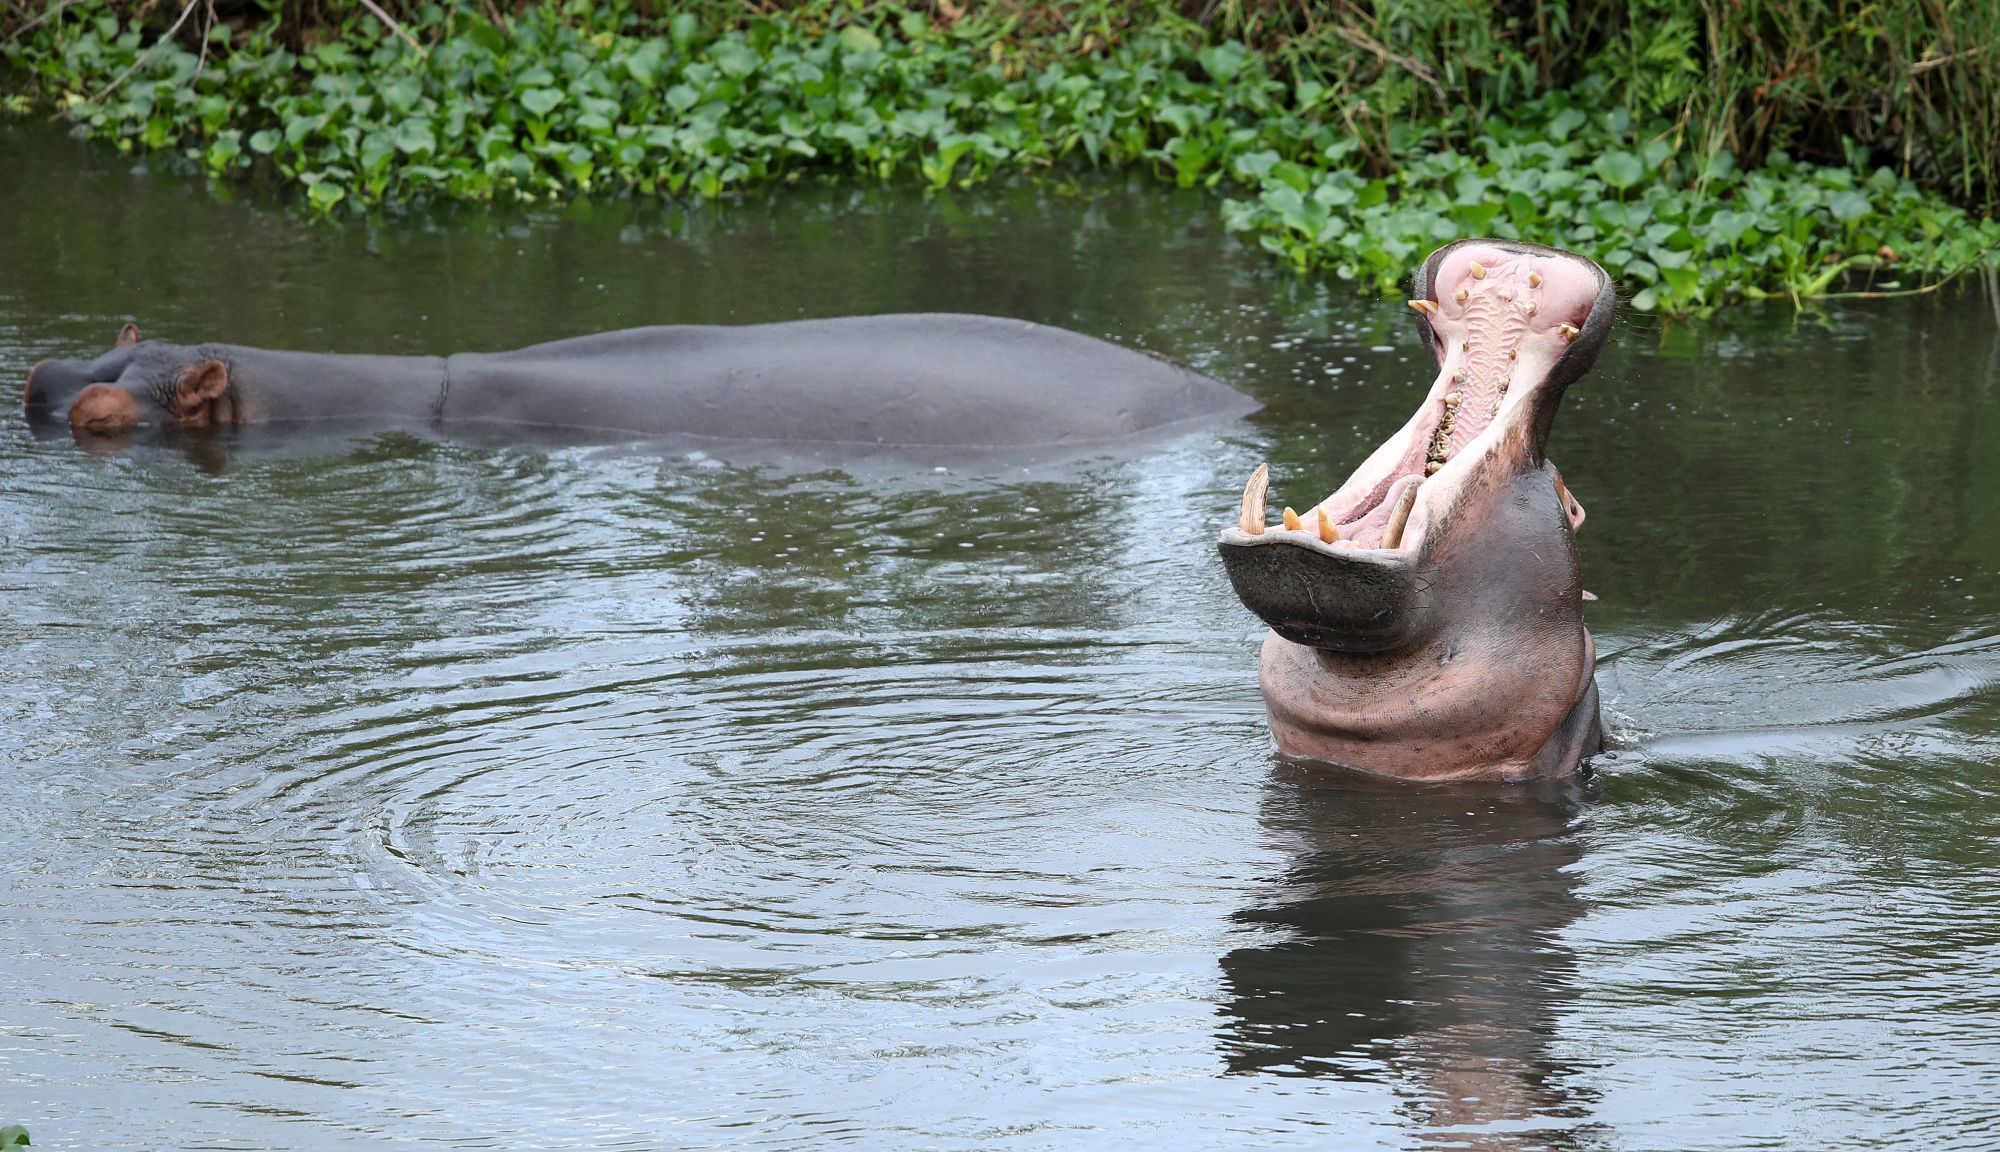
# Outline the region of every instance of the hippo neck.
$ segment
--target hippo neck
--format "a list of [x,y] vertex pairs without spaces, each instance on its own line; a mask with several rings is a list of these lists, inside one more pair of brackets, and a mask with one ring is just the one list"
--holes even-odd
[[240,403],[245,423],[351,419],[377,421],[386,418],[433,423],[439,418],[448,388],[446,361],[439,357],[325,354],[267,350],[233,345],[202,345],[197,352],[222,361],[229,367],[231,388]]
[[1426,540],[1416,567],[1428,598],[1407,644],[1378,652],[1346,652],[1291,644],[1274,635],[1267,642],[1262,672],[1267,704],[1282,747],[1336,762],[1366,765],[1393,775],[1448,778],[1454,773],[1501,777],[1528,773],[1545,743],[1588,688],[1595,655],[1581,615],[1581,588],[1574,545],[1556,493],[1553,469],[1545,464],[1503,477],[1468,494],[1453,523],[1444,523]]

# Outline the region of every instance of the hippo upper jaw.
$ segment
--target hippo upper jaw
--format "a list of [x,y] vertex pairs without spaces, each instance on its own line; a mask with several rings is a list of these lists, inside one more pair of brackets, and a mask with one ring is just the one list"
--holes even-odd
[[1541,750],[1579,707],[1589,687],[1590,644],[1581,622],[1582,589],[1572,535],[1583,513],[1545,457],[1547,436],[1564,390],[1589,367],[1609,331],[1614,303],[1611,281],[1594,263],[1555,249],[1479,239],[1454,244],[1430,256],[1416,279],[1419,330],[1437,358],[1438,374],[1416,413],[1324,501],[1267,527],[1262,466],[1246,488],[1237,523],[1222,531],[1218,547],[1238,596],[1274,630],[1261,664],[1263,686],[1281,751],[1397,775],[1456,779],[1546,773]]

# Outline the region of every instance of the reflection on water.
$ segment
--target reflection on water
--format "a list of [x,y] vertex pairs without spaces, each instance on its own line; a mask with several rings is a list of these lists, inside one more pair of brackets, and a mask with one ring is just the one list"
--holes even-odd
[[1273,766],[1253,677],[1258,631],[1230,594],[1211,547],[1256,461],[1273,461],[1275,504],[1316,500],[1409,412],[1424,358],[1397,308],[1282,275],[1212,230],[1212,202],[1136,180],[936,198],[828,184],[702,209],[602,203],[542,211],[458,210],[327,227],[20,126],[0,131],[0,378],[20,379],[36,356],[98,352],[128,318],[160,338],[407,353],[498,347],[620,326],[943,308],[1016,315],[1175,354],[1265,399],[1257,416],[1136,452],[1027,469],[971,459],[747,460],[650,447],[444,441],[409,433],[141,438],[103,457],[0,423],[0,941],[0,1114],[52,1148],[320,1148],[340,1143],[559,1148],[1719,1148],[1986,1149],[2000,1145],[1991,1018],[2000,916],[2000,334],[1963,321],[1977,301],[1928,299],[1806,317],[1759,309],[1697,331],[1633,319],[1558,420],[1551,451],[1591,515],[1581,542],[1613,752],[1590,787],[1539,793],[1374,788]]
[[1408,1122],[1427,1145],[1494,1150],[1578,1146],[1574,1118],[1586,1115],[1574,1072],[1550,1050],[1564,1011],[1577,994],[1578,965],[1563,936],[1582,911],[1575,891],[1582,848],[1577,828],[1587,783],[1504,790],[1456,787],[1404,788],[1286,767],[1267,790],[1260,823],[1289,859],[1285,867],[1236,918],[1269,939],[1223,954],[1224,1054],[1231,1072],[1334,1077],[1393,1086]]

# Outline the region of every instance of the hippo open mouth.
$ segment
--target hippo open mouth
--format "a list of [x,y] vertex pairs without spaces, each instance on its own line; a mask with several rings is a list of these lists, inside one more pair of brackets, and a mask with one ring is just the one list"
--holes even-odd
[[[1472,650],[1506,661],[1552,640],[1589,652],[1580,617],[1581,590],[1572,536],[1584,513],[1544,457],[1549,430],[1565,389],[1588,369],[1609,334],[1616,298],[1611,280],[1594,262],[1560,250],[1515,241],[1463,240],[1432,253],[1417,274],[1412,305],[1439,371],[1411,420],[1370,455],[1331,496],[1301,513],[1285,508],[1281,525],[1266,524],[1267,470],[1260,465],[1246,486],[1237,523],[1223,530],[1218,546],[1237,595],[1286,643],[1317,651],[1312,679],[1293,700],[1273,691],[1273,650],[1265,650],[1264,687],[1281,750],[1331,760],[1325,741],[1288,741],[1285,721],[1326,728],[1329,693],[1358,707],[1368,691],[1329,689],[1328,677],[1371,677],[1380,687],[1388,661],[1342,664],[1334,655],[1419,654],[1440,669]],[[1509,676],[1495,675],[1472,708],[1516,703],[1495,688]],[[1381,743],[1379,726],[1356,719],[1364,745]],[[1573,674],[1562,688],[1566,709],[1580,700]]]

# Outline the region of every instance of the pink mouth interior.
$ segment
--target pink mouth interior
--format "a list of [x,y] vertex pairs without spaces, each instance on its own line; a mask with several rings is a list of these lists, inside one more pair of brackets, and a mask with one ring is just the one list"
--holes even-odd
[[[1321,504],[1342,538],[1362,547],[1379,547],[1402,490],[1443,472],[1489,427],[1520,409],[1509,403],[1540,384],[1589,314],[1601,287],[1589,265],[1557,256],[1515,253],[1482,244],[1455,248],[1438,266],[1431,288],[1431,323],[1440,362],[1439,374],[1415,418],[1364,462],[1341,489]],[[1318,508],[1305,514],[1306,530],[1311,532]]]

